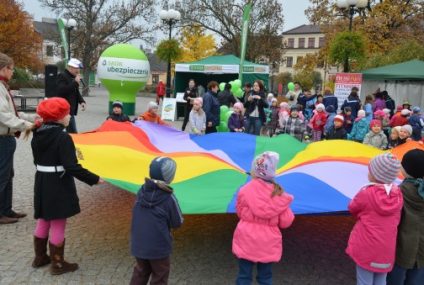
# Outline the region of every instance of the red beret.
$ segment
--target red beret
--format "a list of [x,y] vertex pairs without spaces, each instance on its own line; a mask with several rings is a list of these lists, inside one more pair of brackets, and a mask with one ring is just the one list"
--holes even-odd
[[42,118],[44,122],[55,121],[57,121],[63,118],[67,115],[70,114],[70,107],[69,103],[65,99],[57,97],[53,97],[42,101],[38,104],[36,112]]

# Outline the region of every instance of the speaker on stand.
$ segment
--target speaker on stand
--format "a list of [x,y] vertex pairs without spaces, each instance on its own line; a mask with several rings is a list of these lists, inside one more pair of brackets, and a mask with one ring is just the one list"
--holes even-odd
[[45,97],[48,98],[57,96],[56,92],[57,90],[57,83],[56,83],[58,71],[58,67],[55,65],[50,64],[45,66]]

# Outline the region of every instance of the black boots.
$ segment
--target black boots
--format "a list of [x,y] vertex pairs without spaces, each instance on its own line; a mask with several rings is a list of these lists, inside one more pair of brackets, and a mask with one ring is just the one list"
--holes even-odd
[[79,268],[78,264],[74,263],[69,263],[64,260],[64,253],[65,239],[62,244],[63,245],[57,246],[50,243],[49,242],[50,256],[51,262],[50,273],[53,275],[58,275],[66,273],[75,271]]
[[37,268],[44,266],[50,263],[50,258],[47,254],[47,246],[48,238],[43,239],[34,236],[34,245],[35,257],[32,263],[32,267]]

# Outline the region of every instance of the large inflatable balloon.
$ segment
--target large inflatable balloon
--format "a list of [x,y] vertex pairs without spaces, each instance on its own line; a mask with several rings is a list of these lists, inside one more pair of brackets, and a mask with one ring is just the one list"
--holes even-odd
[[144,88],[149,76],[150,66],[146,55],[138,48],[129,44],[117,44],[106,49],[101,55],[98,62],[97,69],[98,76],[101,82],[109,92],[109,112],[111,112],[113,101],[118,100],[124,103],[124,112],[128,115],[134,115],[135,109],[135,101],[136,95],[139,90]]

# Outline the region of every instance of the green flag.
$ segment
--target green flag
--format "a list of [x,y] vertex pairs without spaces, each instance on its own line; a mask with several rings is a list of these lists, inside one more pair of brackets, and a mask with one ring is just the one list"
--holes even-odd
[[241,38],[241,50],[240,59],[239,74],[239,78],[242,83],[242,79],[243,75],[243,68],[246,51],[247,38],[248,30],[248,26],[250,18],[250,14],[252,6],[251,2],[249,0],[248,4],[245,5],[243,13],[243,22]]
[[60,18],[57,19],[58,27],[58,28],[62,44],[64,51],[66,63],[69,59],[68,56],[68,46],[65,29],[65,24],[64,19]]

